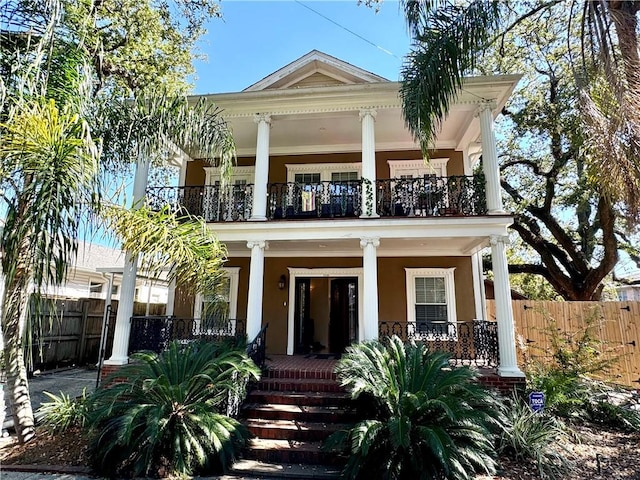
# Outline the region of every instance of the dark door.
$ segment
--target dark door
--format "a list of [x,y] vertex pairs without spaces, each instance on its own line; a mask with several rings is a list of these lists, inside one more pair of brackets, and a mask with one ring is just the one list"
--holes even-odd
[[310,318],[310,278],[296,278],[295,286],[294,333],[294,354],[302,354],[309,353],[313,339],[313,329]]
[[357,340],[358,316],[357,278],[339,278],[331,280],[331,294],[330,313],[329,336],[329,348],[331,353],[342,353],[346,347]]

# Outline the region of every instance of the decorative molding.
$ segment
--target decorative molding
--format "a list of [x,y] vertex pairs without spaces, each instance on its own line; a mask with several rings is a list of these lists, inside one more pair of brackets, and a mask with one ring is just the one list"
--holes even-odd
[[499,243],[501,243],[506,246],[510,244],[510,241],[509,236],[505,235],[491,235],[490,238],[490,244],[491,246],[495,246]]
[[380,240],[379,237],[365,237],[360,239],[360,244],[361,248],[365,249],[368,245],[372,245],[374,248],[378,248],[380,244]]
[[359,179],[361,176],[362,166],[362,162],[351,162],[349,163],[315,163],[293,164],[285,164],[287,171],[287,182],[294,182],[295,174],[304,173],[320,173],[321,177],[321,181],[331,181],[331,174],[335,172],[356,171]]
[[272,115],[268,113],[256,113],[258,114],[254,114],[254,121],[256,124],[265,123],[271,126],[272,119]]
[[482,112],[488,110],[493,113],[493,110],[497,108],[497,103],[495,99],[489,99],[491,100],[487,100],[480,102],[476,103],[477,107],[475,111],[474,112],[474,117],[479,117]]
[[365,117],[371,116],[375,121],[376,115],[377,117],[377,112],[375,108],[369,108],[371,107],[367,108],[364,108],[359,110],[359,118],[361,122]]
[[389,160],[387,161],[390,171],[390,178],[398,178],[397,170],[410,169],[415,169],[420,171],[420,175],[437,173],[433,171],[439,168],[442,177],[447,177],[447,165],[450,158],[431,158],[426,164],[424,159],[404,160]]
[[268,249],[268,242],[267,242],[263,240],[259,240],[255,241],[248,241],[247,244],[247,248],[253,250],[254,246],[262,250]]

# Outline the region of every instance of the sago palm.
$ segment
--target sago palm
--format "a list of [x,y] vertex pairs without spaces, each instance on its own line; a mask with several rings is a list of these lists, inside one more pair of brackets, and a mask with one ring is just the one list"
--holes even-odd
[[98,472],[106,474],[125,473],[134,475],[187,474],[224,469],[232,460],[247,436],[246,431],[239,422],[221,413],[229,393],[244,388],[246,380],[259,378],[259,370],[242,350],[212,343],[194,343],[184,347],[174,341],[167,350],[159,355],[152,353],[139,353],[132,356],[133,362],[120,369],[116,377],[128,379],[125,384],[113,379],[106,381],[107,387],[97,391],[93,398],[93,410],[90,414],[91,436],[89,449],[92,464]]
[[490,392],[475,382],[476,374],[467,367],[450,368],[448,354],[428,351],[424,345],[412,343],[405,344],[395,336],[386,343],[368,342],[350,347],[335,368],[342,385],[348,389],[354,399],[367,398],[374,405],[369,419],[360,422],[347,433],[338,434],[337,441],[347,447],[349,457],[345,470],[346,477],[350,479],[376,478],[389,479],[470,479],[476,471],[492,473],[495,469],[494,433],[500,425],[500,404]]

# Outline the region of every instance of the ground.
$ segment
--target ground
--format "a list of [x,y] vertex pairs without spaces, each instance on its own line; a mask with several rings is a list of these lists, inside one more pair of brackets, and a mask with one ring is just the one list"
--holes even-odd
[[[631,434],[591,427],[576,427],[577,439],[567,445],[573,456],[576,466],[569,474],[562,476],[563,480],[640,480],[640,434]],[[19,445],[8,441],[0,450],[0,464],[7,465],[15,464],[32,465],[59,465],[82,466],[86,465],[85,440],[79,431],[70,431],[56,437],[42,433],[32,442],[26,445]],[[496,476],[479,476],[476,480],[523,480],[541,478],[534,466],[501,458],[502,472]]]

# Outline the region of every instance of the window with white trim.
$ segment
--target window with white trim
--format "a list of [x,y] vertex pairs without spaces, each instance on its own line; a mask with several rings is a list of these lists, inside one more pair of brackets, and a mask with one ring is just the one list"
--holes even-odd
[[214,333],[227,329],[229,322],[231,329],[230,334],[235,334],[235,330],[237,311],[237,302],[239,282],[239,275],[240,267],[226,267],[222,269],[225,271],[224,283],[221,287],[221,291],[216,295],[204,295],[200,293],[196,294],[195,298],[193,315],[197,323],[197,330],[203,331],[207,333]]
[[405,268],[406,276],[407,302],[407,322],[415,324],[415,332],[429,339],[445,336],[449,338],[455,335],[456,310],[455,295],[454,268]]

